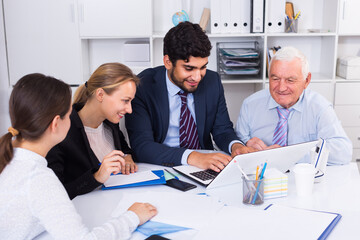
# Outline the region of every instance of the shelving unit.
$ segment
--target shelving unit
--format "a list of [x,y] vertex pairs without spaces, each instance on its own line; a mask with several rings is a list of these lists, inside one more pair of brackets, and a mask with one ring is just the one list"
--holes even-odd
[[[21,76],[30,72],[41,72],[58,77],[75,86],[85,81],[98,66],[105,62],[115,61],[126,63],[137,74],[148,67],[163,65],[163,39],[166,33],[173,25],[171,19],[172,14],[183,9],[182,3],[186,3],[185,9],[190,13],[190,20],[199,23],[203,8],[210,8],[210,0],[130,0],[65,0],[61,1],[51,0],[13,0],[3,0],[7,46],[9,77],[10,85],[15,83]],[[359,92],[351,91],[360,87],[360,80],[346,80],[336,76],[336,59],[348,55],[360,55],[360,18],[351,12],[360,9],[360,2],[356,0],[292,0],[296,12],[301,11],[298,27],[299,33],[271,33],[266,24],[264,33],[255,33],[237,34],[233,33],[219,34],[210,33],[210,27],[206,30],[213,46],[209,60],[208,69],[217,71],[216,42],[258,41],[261,54],[262,71],[259,77],[223,80],[224,88],[231,119],[235,124],[243,99],[255,92],[268,86],[268,80],[266,76],[267,49],[278,45],[283,46],[290,45],[298,48],[309,58],[312,81],[309,87],[319,92],[332,102],[348,134],[352,137],[354,148],[354,159],[360,159],[360,111],[350,116],[347,111],[341,111],[343,107],[357,110],[360,105]],[[124,44],[129,41],[139,41],[149,43],[149,62],[129,63],[124,62]],[[265,23],[268,21],[271,1],[267,0],[265,10]],[[317,33],[309,33],[306,29],[320,29],[326,31]],[[354,121],[349,125],[345,122],[352,117]]]

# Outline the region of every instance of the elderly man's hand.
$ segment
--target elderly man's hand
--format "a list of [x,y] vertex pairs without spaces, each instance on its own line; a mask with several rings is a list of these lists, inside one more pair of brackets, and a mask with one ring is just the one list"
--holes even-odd
[[260,151],[263,150],[272,149],[276,148],[281,147],[280,145],[276,144],[268,146],[260,139],[256,137],[251,138],[246,144],[246,146],[251,147]]
[[231,148],[231,156],[234,157],[237,155],[242,154],[258,151],[258,150],[252,147],[241,145],[243,144],[238,143],[234,143]]

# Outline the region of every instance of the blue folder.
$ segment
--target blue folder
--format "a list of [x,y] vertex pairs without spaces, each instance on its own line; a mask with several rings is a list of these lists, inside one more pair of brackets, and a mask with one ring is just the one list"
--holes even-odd
[[108,187],[102,186],[102,190],[116,189],[120,188],[124,188],[133,187],[150,185],[165,184],[166,182],[164,175],[164,171],[162,170],[153,170],[152,172],[158,176],[159,177],[161,178],[153,180],[152,180],[140,182],[129,184],[114,186]]
[[[303,210],[308,211],[312,211],[326,213],[336,215],[336,216],[333,220],[327,227],[319,237],[318,240],[325,240],[329,235],[334,228],[340,220],[342,217],[342,215],[337,213],[327,212],[323,211],[311,210],[307,209],[303,209]],[[274,204],[271,204],[264,209],[265,210],[266,210],[272,206]]]
[[136,230],[137,231],[145,235],[145,236],[158,235],[176,232],[190,229],[190,228],[173,225],[169,224],[152,221],[149,221],[144,224],[138,227]]

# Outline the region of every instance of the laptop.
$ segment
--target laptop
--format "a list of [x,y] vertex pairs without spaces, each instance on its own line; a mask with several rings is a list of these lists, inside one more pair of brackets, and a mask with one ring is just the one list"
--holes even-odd
[[307,154],[309,154],[312,148],[319,146],[321,146],[324,140],[319,140],[292,145],[279,148],[265,150],[246,154],[238,155],[232,159],[229,163],[220,173],[210,170],[205,170],[194,166],[184,165],[173,167],[174,170],[206,187],[209,189],[232,184],[237,183],[241,181],[241,173],[237,164],[241,167],[246,174],[250,174],[255,173],[256,167],[267,161],[267,168],[276,168],[281,171],[285,172],[290,169]]

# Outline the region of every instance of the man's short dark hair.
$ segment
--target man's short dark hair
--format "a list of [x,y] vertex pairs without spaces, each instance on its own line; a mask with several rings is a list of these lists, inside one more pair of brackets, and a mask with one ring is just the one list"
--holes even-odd
[[212,47],[208,37],[199,25],[188,22],[181,22],[176,26],[170,29],[165,36],[164,41],[163,52],[164,56],[168,55],[170,60],[175,67],[176,60],[183,60],[186,62],[188,61],[190,56],[204,58],[210,56],[210,51]]

